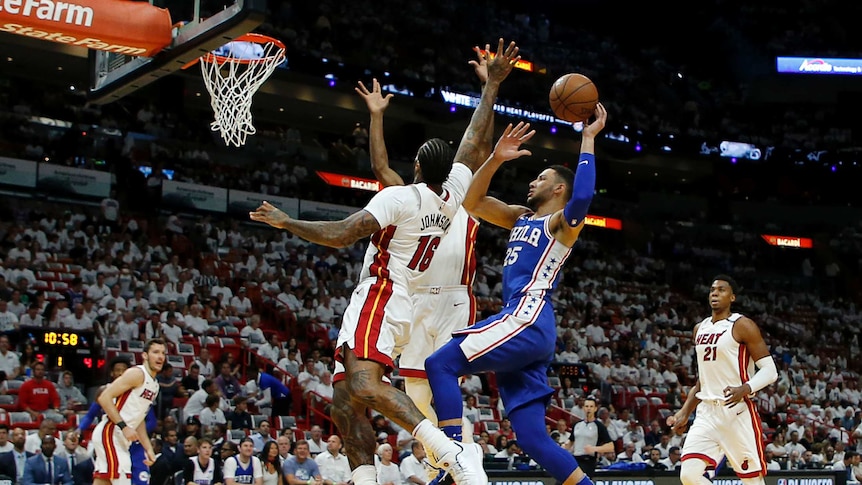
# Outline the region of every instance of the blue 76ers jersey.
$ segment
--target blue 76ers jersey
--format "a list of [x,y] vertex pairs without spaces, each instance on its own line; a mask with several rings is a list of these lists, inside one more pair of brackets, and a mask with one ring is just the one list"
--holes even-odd
[[522,294],[530,292],[545,291],[545,297],[549,297],[551,292],[556,288],[563,265],[572,250],[558,241],[552,236],[548,226],[550,215],[539,218],[533,218],[533,214],[527,213],[518,218],[510,233],[506,256],[503,263],[503,301],[510,301]]

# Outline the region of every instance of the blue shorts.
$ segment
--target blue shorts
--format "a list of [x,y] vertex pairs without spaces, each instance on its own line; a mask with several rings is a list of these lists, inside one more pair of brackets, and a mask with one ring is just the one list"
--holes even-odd
[[150,476],[149,467],[144,462],[146,455],[143,447],[139,442],[135,442],[130,445],[131,468],[131,481],[132,485],[149,485],[150,481]]
[[469,373],[492,371],[496,373],[497,383],[504,406],[509,412],[538,399],[548,403],[553,390],[548,384],[547,371],[550,364],[554,360],[557,335],[554,311],[550,298],[543,298],[543,293],[524,295],[508,302],[501,312],[470,327],[453,333],[453,342],[459,346],[467,359]]

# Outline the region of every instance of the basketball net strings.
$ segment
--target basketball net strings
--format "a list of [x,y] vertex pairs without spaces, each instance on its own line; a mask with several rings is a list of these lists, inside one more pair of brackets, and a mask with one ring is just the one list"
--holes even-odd
[[260,61],[246,64],[231,61],[234,57],[232,52],[221,64],[216,58],[211,62],[200,62],[206,86],[211,95],[211,104],[214,114],[214,120],[211,124],[212,131],[218,131],[226,145],[232,145],[239,147],[245,144],[248,135],[253,135],[257,132],[252,123],[251,108],[254,94],[284,59],[284,50],[272,43],[267,43],[264,48],[264,55]]

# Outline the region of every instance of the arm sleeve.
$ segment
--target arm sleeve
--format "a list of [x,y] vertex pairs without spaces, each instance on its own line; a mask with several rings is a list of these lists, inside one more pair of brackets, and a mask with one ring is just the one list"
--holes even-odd
[[586,216],[595,190],[596,176],[595,159],[595,155],[590,153],[581,153],[574,180],[572,196],[564,208],[564,215],[568,224],[572,227],[579,225]]
[[93,422],[101,417],[102,413],[102,408],[95,399],[94,401],[90,406],[88,411],[81,420],[79,424],[79,430],[84,430],[89,429]]
[[777,370],[774,360],[770,354],[754,362],[758,370],[756,372],[747,382],[751,388],[752,394],[761,390],[775,381],[778,377]]

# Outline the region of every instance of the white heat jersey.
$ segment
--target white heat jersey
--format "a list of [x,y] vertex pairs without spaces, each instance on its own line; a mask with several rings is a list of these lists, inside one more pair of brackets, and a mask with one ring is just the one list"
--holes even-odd
[[462,206],[455,214],[446,237],[442,239],[427,270],[420,275],[417,284],[421,286],[465,286],[470,290],[475,280],[476,268],[475,245],[479,225],[478,221],[469,215]]
[[120,413],[121,418],[129,427],[136,428],[143,421],[157,397],[160,387],[157,381],[149,374],[144,365],[138,365],[133,368],[140,370],[144,375],[144,380],[141,385],[127,391],[116,399],[115,404]]
[[455,163],[443,187],[443,193],[438,195],[424,183],[387,187],[373,197],[364,209],[373,215],[381,227],[372,237],[365,255],[360,281],[370,278],[388,280],[397,285],[404,285],[411,294],[417,285],[420,275],[428,269],[439,251],[440,245],[450,228],[472,179],[472,171],[462,163]]
[[710,316],[703,320],[699,325],[695,339],[700,387],[697,397],[702,400],[725,400],[723,389],[729,386],[739,386],[748,381],[754,370],[754,363],[745,345],[733,339],[732,331],[734,323],[744,315],[733,313],[728,318],[713,323]]

